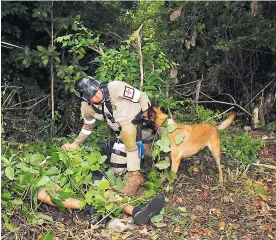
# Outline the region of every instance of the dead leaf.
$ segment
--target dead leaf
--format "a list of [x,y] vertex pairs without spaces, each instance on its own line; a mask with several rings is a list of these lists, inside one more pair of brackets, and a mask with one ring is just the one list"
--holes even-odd
[[257,16],[258,12],[258,7],[259,9],[258,5],[258,1],[252,1],[251,4],[251,12],[252,16],[255,16],[253,17]]
[[185,45],[186,49],[190,49],[191,43],[192,42],[186,39],[185,41]]
[[270,208],[266,202],[262,201],[261,202],[261,211],[259,211],[263,214],[269,214]]
[[174,21],[178,19],[180,16],[183,8],[180,8],[176,10],[170,14],[170,21]]
[[75,224],[80,225],[88,225],[88,221],[85,221],[75,220]]
[[193,170],[194,174],[198,174],[199,173],[199,169],[196,167],[194,167]]
[[224,230],[226,225],[224,221],[220,221],[219,224],[219,230],[222,231]]
[[163,222],[157,222],[152,224],[154,225],[158,228],[167,227],[167,224]]
[[238,229],[242,226],[238,223],[232,223],[228,225],[231,225],[233,229]]
[[198,217],[194,215],[191,215],[190,217],[192,221],[197,221],[198,219]]
[[221,198],[221,202],[226,203],[234,203],[234,201],[232,197],[230,196],[224,196]]
[[184,202],[183,199],[184,198],[178,197],[177,196],[176,202],[179,203],[183,203]]
[[268,231],[272,231],[272,225],[270,224],[264,224],[266,225],[262,225],[259,227],[261,230]]
[[240,239],[245,240],[251,240],[252,238],[251,239],[252,235],[250,234],[248,234],[244,236]]
[[209,211],[209,214],[212,215],[217,216],[221,216],[221,212],[220,209],[215,208],[211,208]]
[[178,70],[176,69],[171,69],[171,70],[170,74],[172,78],[176,78],[178,73]]
[[183,231],[182,227],[178,226],[177,226],[174,231],[176,233],[182,233]]
[[139,230],[139,233],[142,234],[146,235],[150,235],[147,229],[147,227],[145,227],[141,230]]
[[203,212],[204,210],[204,208],[202,206],[198,205],[197,204],[193,210],[199,212]]
[[167,193],[170,191],[170,185],[168,184],[165,190]]
[[123,240],[127,238],[128,237],[134,233],[130,232],[127,232],[119,237]]
[[209,191],[205,190],[204,190],[202,194],[201,193],[199,198],[201,201],[206,200],[209,195],[210,195]]
[[202,188],[206,190],[209,190],[211,188],[207,185],[201,185]]
[[199,231],[199,229],[195,228],[190,228],[190,232],[194,233],[198,233]]
[[196,29],[193,33],[191,40],[191,46],[194,47],[196,46],[196,40],[197,34]]
[[268,201],[268,196],[263,194],[259,194],[259,197],[263,199],[261,200]]

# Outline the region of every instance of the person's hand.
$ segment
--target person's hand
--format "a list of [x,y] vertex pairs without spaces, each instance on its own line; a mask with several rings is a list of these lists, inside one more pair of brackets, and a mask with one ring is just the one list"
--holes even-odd
[[62,145],[62,149],[65,151],[71,151],[75,150],[78,146],[77,144],[73,142],[74,143],[67,143]]

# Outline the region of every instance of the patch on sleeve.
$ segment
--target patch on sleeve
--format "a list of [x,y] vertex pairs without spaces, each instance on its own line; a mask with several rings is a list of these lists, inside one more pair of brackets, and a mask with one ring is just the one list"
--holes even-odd
[[133,89],[135,88],[131,88],[126,86],[125,87],[124,91],[123,96],[130,99],[133,99],[135,90]]

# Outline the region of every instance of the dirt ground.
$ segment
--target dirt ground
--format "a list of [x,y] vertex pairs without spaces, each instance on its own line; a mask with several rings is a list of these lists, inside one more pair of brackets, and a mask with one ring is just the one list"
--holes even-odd
[[[217,187],[218,182],[216,169],[212,161],[205,166],[204,172],[196,170],[188,173],[186,164],[181,166],[175,185],[174,191],[165,193],[166,201],[164,218],[162,222],[136,228],[130,231],[108,233],[104,230],[104,226],[94,229],[88,229],[87,224],[88,216],[82,212],[78,211],[73,211],[59,212],[57,209],[43,204],[39,210],[53,218],[53,222],[41,225],[26,224],[20,216],[15,216],[14,220],[19,227],[17,232],[2,232],[2,239],[38,239],[43,234],[50,232],[54,235],[56,240],[61,239],[126,239],[130,240],[145,239],[160,239],[164,240],[171,239],[185,239],[189,240],[206,239],[226,239],[259,240],[276,239],[276,171],[271,169],[251,165],[245,174],[236,169],[224,170],[224,174],[225,184],[224,188]],[[259,131],[254,131],[249,134],[254,138],[260,138],[263,143],[263,146],[259,153],[258,162],[262,164],[276,165],[276,137],[270,133]]]

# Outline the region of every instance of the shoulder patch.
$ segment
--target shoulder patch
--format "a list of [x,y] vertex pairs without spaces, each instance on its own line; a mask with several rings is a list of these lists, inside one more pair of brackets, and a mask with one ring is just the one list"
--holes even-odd
[[135,92],[134,88],[132,88],[125,86],[125,87],[124,91],[123,96],[129,98],[129,99],[133,99],[134,95],[134,90]]

